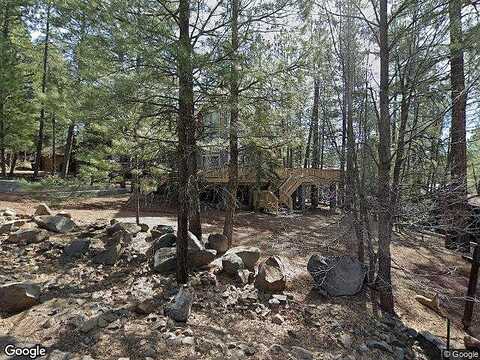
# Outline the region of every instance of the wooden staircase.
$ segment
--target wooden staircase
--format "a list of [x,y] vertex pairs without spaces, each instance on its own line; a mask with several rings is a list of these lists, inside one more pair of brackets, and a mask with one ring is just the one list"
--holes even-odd
[[293,175],[291,175],[285,180],[279,188],[279,204],[283,204],[287,206],[291,211],[293,208],[293,204],[292,195],[304,181],[304,178],[299,178]]

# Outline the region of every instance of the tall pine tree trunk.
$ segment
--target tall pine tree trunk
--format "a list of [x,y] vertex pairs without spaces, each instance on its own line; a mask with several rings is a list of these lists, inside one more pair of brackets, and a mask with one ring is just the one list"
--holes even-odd
[[55,176],[56,172],[56,123],[55,114],[52,114],[51,122],[52,128],[52,166],[51,175],[54,176]]
[[[6,177],[6,146],[5,142],[6,132],[5,116],[4,112],[5,104],[5,95],[3,87],[3,83],[0,89],[0,162],[1,172],[2,176]],[[7,46],[8,41],[9,27],[9,4],[10,3],[6,2],[4,13],[4,20],[2,28],[2,38],[4,46]]]
[[187,266],[188,246],[189,201],[189,185],[190,171],[188,157],[192,155],[188,137],[189,127],[194,126],[193,109],[193,84],[192,61],[191,57],[192,53],[189,31],[190,9],[190,0],[179,0],[179,25],[180,31],[178,47],[177,64],[177,68],[179,80],[179,114],[177,122],[178,148],[178,160],[177,164],[178,174],[178,202],[177,225],[177,243],[176,247],[177,261],[177,282],[182,285],[188,281],[188,270]]
[[[312,156],[312,168],[317,169],[319,168],[320,157],[319,154],[319,94],[319,79],[315,76],[314,83],[314,95],[312,113],[312,149],[313,147]],[[318,186],[312,184],[311,193],[311,208],[317,208],[319,200],[318,197]]]
[[62,166],[62,172],[61,174],[62,178],[66,178],[68,175],[71,161],[71,157],[73,146],[75,133],[74,135],[75,124],[72,122],[69,126],[67,134],[66,145],[65,143],[64,154],[64,160]]
[[458,247],[463,250],[469,249],[468,237],[464,230],[466,215],[467,178],[466,143],[466,101],[465,84],[462,25],[461,15],[462,1],[458,0],[449,0],[449,7],[450,31],[450,63],[451,71],[450,78],[451,82],[452,114],[450,136],[451,186],[447,211],[448,213],[447,217],[450,229],[449,228],[446,246],[450,248]]
[[[42,104],[39,121],[39,129],[37,139],[36,153],[34,171],[33,177],[37,179],[40,169],[43,146],[45,115],[45,106],[46,105]],[[47,6],[46,21],[45,44],[44,43],[43,62],[42,87],[42,94],[46,94],[47,79],[48,57],[49,42],[50,30],[50,15],[51,7],[50,2]]]
[[391,276],[391,254],[392,218],[390,200],[391,139],[391,134],[389,110],[389,55],[388,32],[387,5],[387,0],[380,0],[379,21],[380,75],[379,115],[378,127],[379,139],[378,152],[379,156],[378,171],[378,235],[379,239],[378,260],[378,271],[376,281],[376,286],[379,293],[380,303],[383,312],[394,314],[394,303]]
[[231,37],[232,55],[230,77],[230,115],[229,138],[230,158],[228,167],[229,177],[227,188],[227,205],[223,233],[228,239],[229,247],[231,247],[233,239],[232,240],[236,205],[236,197],[238,182],[238,126],[239,110],[238,103],[239,99],[238,66],[238,22],[239,0],[232,0]]

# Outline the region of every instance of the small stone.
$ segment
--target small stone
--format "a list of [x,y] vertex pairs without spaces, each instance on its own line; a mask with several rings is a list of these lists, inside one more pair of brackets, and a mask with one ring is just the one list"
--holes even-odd
[[365,353],[369,351],[369,350],[368,346],[365,344],[361,344],[358,349],[360,351],[358,352]]
[[274,344],[270,346],[269,351],[275,353],[286,353],[289,351],[285,347],[279,344]]
[[283,324],[284,320],[282,316],[279,314],[275,314],[272,318],[272,322],[275,324],[279,325]]
[[346,349],[350,349],[353,343],[353,337],[348,334],[343,334],[341,335],[340,336],[340,341],[342,344]]
[[244,268],[244,264],[242,260],[237,254],[233,253],[229,254],[228,252],[227,254],[223,256],[222,261],[223,271],[228,274],[236,276],[238,271]]
[[90,246],[90,242],[91,240],[87,238],[83,239],[74,239],[64,250],[64,254],[69,257],[77,257],[81,256],[87,252]]
[[22,283],[12,283],[0,286],[0,311],[11,313],[15,313],[23,311],[32,307],[40,302],[40,288],[38,285],[31,283],[26,282]]
[[182,337],[181,342],[184,345],[195,345],[195,341],[194,337],[188,336],[184,336],[186,337]]
[[256,247],[242,246],[238,246],[228,250],[225,254],[235,254],[241,258],[245,267],[250,270],[253,270],[260,256],[260,249]]
[[43,241],[49,238],[48,232],[40,229],[20,229],[10,235],[7,241],[11,243],[15,243],[19,244],[26,245],[33,243],[38,243]]
[[207,241],[206,248],[216,250],[218,254],[224,254],[228,249],[228,239],[225,235],[217,233],[215,234],[210,234]]
[[76,224],[70,219],[66,217],[57,215],[53,216],[47,215],[39,216],[34,218],[35,223],[41,228],[54,232],[63,234],[71,231],[75,228]]
[[367,340],[366,345],[369,347],[367,348],[377,349],[388,352],[392,352],[392,348],[389,344],[384,341],[371,340]]
[[245,285],[249,283],[250,271],[246,269],[241,269],[237,271],[237,275],[236,277],[239,282],[243,285]]
[[296,346],[292,346],[292,352],[295,356],[296,359],[301,360],[312,360],[315,358],[314,357],[313,353],[301,347]]
[[181,287],[174,300],[174,303],[169,305],[165,310],[166,315],[172,319],[179,322],[186,322],[190,316],[191,308],[193,301],[193,296],[192,292],[188,289],[184,287]]
[[276,299],[273,298],[269,300],[269,305],[270,309],[274,312],[278,312],[280,306],[280,302]]

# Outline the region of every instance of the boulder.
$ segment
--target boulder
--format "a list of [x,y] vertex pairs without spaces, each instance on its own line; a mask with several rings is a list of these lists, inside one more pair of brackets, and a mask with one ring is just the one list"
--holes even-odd
[[108,245],[119,244],[119,243],[123,244],[127,244],[131,243],[132,239],[132,234],[124,230],[119,230],[113,234],[107,239],[106,244]]
[[53,216],[46,215],[44,216],[35,217],[34,220],[37,224],[40,227],[47,230],[58,233],[67,233],[71,231],[75,228],[76,224],[70,219],[66,217],[57,215]]
[[260,256],[260,250],[256,247],[243,246],[240,246],[229,249],[226,253],[227,254],[235,254],[241,258],[246,268],[250,270],[253,270]]
[[212,262],[215,258],[217,253],[216,250],[210,249],[204,249],[202,250],[192,251],[188,253],[188,258],[190,266],[194,268],[201,267],[207,265]]
[[426,355],[427,355],[429,359],[441,359],[442,350],[444,350],[447,348],[445,342],[427,331],[422,331],[418,333],[416,340],[417,339],[419,345],[423,350]]
[[180,322],[186,322],[190,314],[193,301],[193,295],[192,291],[185,287],[181,287],[179,291],[175,297],[173,303],[166,307],[165,314],[175,321]]
[[16,211],[12,209],[8,208],[6,209],[4,209],[0,210],[0,215],[1,215],[7,218],[15,218],[16,216]]
[[34,216],[40,216],[49,215],[53,215],[53,214],[49,207],[44,203],[42,203],[38,205],[34,213]]
[[241,269],[237,271],[236,275],[236,279],[243,285],[245,285],[249,283],[250,277],[250,271],[246,269]]
[[90,246],[91,240],[88,238],[84,238],[82,239],[74,239],[69,245],[65,247],[64,252],[65,256],[70,257],[79,257],[85,254],[88,250]]
[[365,280],[367,268],[355,258],[347,255],[341,256],[328,256],[312,255],[309,260],[307,265],[307,269],[313,278],[316,287],[324,294],[332,296],[349,296],[357,294],[362,288]]
[[256,288],[262,291],[270,293],[279,293],[284,291],[286,286],[285,266],[281,259],[276,256],[271,256],[259,265],[258,275],[256,276],[254,284]]
[[226,253],[222,258],[222,263],[223,271],[228,274],[231,275],[235,276],[238,272],[240,270],[245,268],[243,261],[237,254],[233,253]]
[[216,250],[218,255],[224,254],[228,249],[228,239],[225,235],[217,233],[213,234],[210,234],[207,241],[206,248]]
[[63,212],[59,212],[55,215],[60,216],[62,216],[67,218],[72,219],[72,217],[71,213],[66,212],[62,211]]
[[18,230],[19,228],[16,226],[14,221],[11,221],[0,225],[0,235],[11,234],[9,233],[14,232]]
[[40,302],[40,288],[38,285],[30,283],[12,283],[0,286],[0,311],[11,313],[15,313],[23,311],[32,307]]
[[49,238],[49,235],[47,231],[39,229],[20,229],[10,235],[7,241],[11,243],[24,244],[38,243],[43,241]]
[[116,244],[114,244],[108,247],[104,250],[102,251],[93,258],[93,262],[97,264],[105,265],[109,265],[110,266],[115,265],[120,255],[121,255],[122,247],[120,243]]
[[176,271],[176,248],[160,248],[154,253],[153,260],[153,270],[160,273],[168,273]]
[[168,225],[156,225],[151,229],[151,233],[152,239],[155,239],[160,237],[166,234],[172,234],[174,233],[174,229],[172,226]]
[[203,250],[205,249],[205,245],[202,243],[201,239],[197,239],[199,238],[189,231],[188,234],[188,244],[189,250],[197,251],[198,250]]
[[152,247],[155,247],[156,249],[166,247],[175,247],[177,238],[175,234],[171,233],[167,233],[156,239],[155,240],[152,244]]
[[141,231],[141,227],[136,224],[137,223],[121,222],[116,222],[107,228],[107,233],[108,235],[112,235],[121,230],[125,231],[129,233],[134,236],[135,236]]

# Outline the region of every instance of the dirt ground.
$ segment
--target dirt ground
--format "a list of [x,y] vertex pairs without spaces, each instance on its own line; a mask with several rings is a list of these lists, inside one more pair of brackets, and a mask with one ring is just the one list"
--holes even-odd
[[[367,328],[374,318],[367,291],[349,298],[324,299],[312,289],[312,281],[306,269],[308,258],[315,253],[325,255],[343,253],[343,244],[352,233],[339,214],[331,214],[320,209],[312,212],[276,216],[242,211],[237,216],[234,241],[235,245],[250,245],[260,247],[263,256],[280,255],[287,261],[289,272],[287,294],[293,298],[291,308],[283,311],[285,321],[282,325],[266,324],[264,318],[243,313],[215,311],[219,309],[194,307],[194,317],[188,330],[207,338],[212,332],[227,333],[222,339],[269,347],[273,344],[298,345],[320,354],[320,359],[338,359],[350,353],[339,342],[339,336],[345,332],[355,334],[354,344],[369,336],[362,329]],[[458,348],[463,347],[462,312],[468,277],[469,267],[458,255],[444,249],[440,238],[417,234],[403,233],[395,235],[392,248],[394,266],[393,277],[397,313],[406,326],[421,330],[426,330],[446,340],[446,320],[434,312],[422,306],[414,299],[415,295],[432,296],[437,293],[452,322],[452,344]],[[75,289],[47,302],[52,307],[69,309],[78,302],[80,307],[85,307],[84,297],[88,292],[88,305],[95,299],[112,298],[111,303],[117,307],[128,303],[132,291],[130,287],[139,282],[156,278],[133,264],[127,265],[126,269],[92,269],[81,263],[58,272],[56,260],[52,259],[40,264],[33,264],[34,271],[25,266],[27,253],[9,255],[3,250],[0,254],[0,265],[16,278],[48,282],[55,276],[61,277],[63,286],[70,281],[81,284],[81,289]],[[139,320],[132,320],[123,327],[124,337],[109,335],[109,327],[97,336],[92,344],[79,343],[75,333],[69,333],[62,324],[46,328],[42,321],[32,325],[31,318],[22,321],[22,314],[0,320],[0,335],[33,339],[65,350],[88,354],[100,359],[118,358],[125,355],[135,360],[145,346],[145,341],[154,341],[157,354],[168,349],[159,350],[154,333]],[[127,196],[104,198],[72,199],[53,206],[69,213],[78,224],[86,224],[102,219],[133,219],[134,213],[124,207]],[[22,214],[32,215],[39,200],[0,195],[0,208],[11,208]],[[142,213],[142,222],[149,224],[175,224],[175,213],[166,211]],[[223,218],[221,212],[208,212],[203,218],[205,234],[221,231]],[[195,358],[190,354],[176,353],[173,358]],[[381,355],[354,359],[388,359]],[[222,285],[218,292],[228,290],[228,285]],[[135,341],[138,332],[142,333],[141,340]],[[53,333],[51,329],[66,332],[61,334]],[[475,320],[476,329],[480,329],[477,316]],[[200,291],[198,297],[208,296]],[[65,241],[60,237],[56,241]]]

